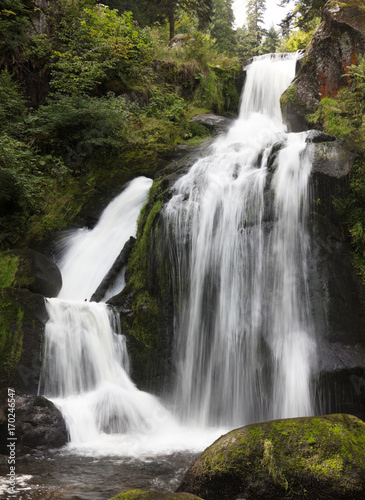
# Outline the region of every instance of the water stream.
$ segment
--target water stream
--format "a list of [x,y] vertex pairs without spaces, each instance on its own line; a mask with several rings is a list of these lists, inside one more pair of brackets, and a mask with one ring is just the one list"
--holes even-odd
[[[306,134],[286,134],[281,118],[279,103],[280,94],[290,85],[297,57],[292,54],[257,58],[247,71],[247,79],[238,119],[226,135],[215,141],[210,155],[201,159],[174,185],[174,195],[164,210],[170,237],[168,242],[175,279],[176,301],[179,305],[176,312],[175,357],[178,373],[175,388],[177,413],[187,422],[198,422],[202,425],[223,425],[234,426],[277,418],[309,415],[313,413],[313,400],[310,379],[315,362],[315,343],[307,285],[307,263],[310,250],[306,221],[308,210],[308,183],[311,167],[305,143]],[[274,163],[270,154],[275,143],[278,153]],[[188,286],[179,277],[188,275]]]
[[[306,150],[305,134],[287,134],[281,118],[279,96],[289,85],[295,73],[296,54],[258,57],[249,67],[238,118],[228,132],[214,141],[209,154],[200,159],[173,187],[173,196],[163,210],[176,297],[174,353],[176,372],[174,399],[162,400],[138,389],[130,378],[128,354],[124,338],[118,329],[118,316],[104,303],[93,303],[88,301],[110,268],[129,237],[135,235],[137,218],[152,182],[145,178],[137,178],[106,208],[94,230],[82,229],[71,232],[63,242],[62,259],[58,262],[64,282],[59,298],[46,300],[50,319],[47,325],[44,367],[39,391],[55,402],[64,415],[72,440],[66,448],[33,464],[33,478],[27,479],[32,491],[24,490],[23,499],[50,498],[58,490],[59,498],[106,499],[124,488],[145,487],[164,491],[173,490],[194,456],[229,428],[267,419],[312,414],[314,410],[310,379],[316,360],[316,347],[307,288],[307,263],[310,252],[310,243],[306,226],[308,207],[308,183],[311,166]],[[124,287],[123,272],[104,300]],[[22,470],[25,478],[29,472],[26,462]],[[58,474],[58,484],[52,471],[55,466]],[[276,158],[271,154],[275,144]]]

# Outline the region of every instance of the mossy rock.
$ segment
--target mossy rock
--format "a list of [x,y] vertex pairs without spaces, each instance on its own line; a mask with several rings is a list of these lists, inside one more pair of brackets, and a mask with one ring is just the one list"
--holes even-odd
[[192,494],[186,493],[161,493],[148,490],[140,489],[136,489],[132,490],[129,490],[121,493],[109,500],[203,500],[198,497]]
[[11,385],[19,390],[33,394],[37,393],[41,367],[41,357],[44,340],[44,327],[48,319],[43,295],[32,293],[28,290],[12,288],[2,288],[0,292],[0,387]]
[[320,500],[359,500],[364,498],[365,488],[365,422],[351,415],[336,414],[326,416],[285,419],[249,425],[232,431],[221,437],[201,454],[186,474],[178,490],[190,492],[208,500],[229,500],[239,498],[250,500],[281,500],[285,498],[304,498]]
[[47,297],[56,297],[62,286],[62,279],[61,274],[57,266],[52,261],[42,254],[31,249],[8,250],[0,253],[0,287],[18,288],[27,289],[34,293],[38,293]]

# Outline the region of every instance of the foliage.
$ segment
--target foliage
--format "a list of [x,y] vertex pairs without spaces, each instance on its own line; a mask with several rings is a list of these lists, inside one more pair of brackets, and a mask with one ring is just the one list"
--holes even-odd
[[0,28],[1,48],[2,60],[6,59],[9,54],[19,54],[22,48],[27,42],[29,38],[28,31],[30,28],[30,21],[28,16],[30,11],[31,1],[13,0],[2,0],[0,6]]
[[69,96],[59,95],[47,105],[40,107],[37,114],[28,118],[27,122],[29,134],[34,138],[38,147],[43,153],[61,155],[69,167],[76,171],[80,169],[82,162],[99,148],[103,148],[110,152],[113,148],[117,148],[123,143],[127,128],[127,122],[137,105],[130,105],[125,97],[117,96],[110,92],[105,96],[100,98],[92,97]]
[[278,50],[279,43],[280,41],[278,32],[275,29],[273,25],[272,25],[267,33],[267,34],[262,44],[261,52],[264,54],[267,53],[271,53],[280,52],[280,49]]
[[20,121],[25,117],[27,109],[26,108],[25,101],[21,95],[21,88],[20,84],[14,81],[8,71],[6,69],[0,72],[0,129],[1,131],[12,129],[14,124]]
[[108,78],[119,78],[126,85],[128,80],[143,76],[146,63],[150,60],[152,52],[151,40],[147,30],[141,30],[133,19],[131,13],[126,13],[120,16],[114,11],[100,4],[93,9],[86,8],[81,12],[79,17],[75,17],[71,20],[66,18],[61,21],[57,34],[60,48],[54,52],[53,57],[51,85],[53,92],[76,96],[95,93],[98,86]]
[[[321,11],[327,0],[294,0],[294,7],[281,22],[280,24],[284,36],[288,37],[294,26],[305,32],[311,31],[313,27],[313,22],[321,16]],[[286,6],[292,2],[292,0],[281,0],[280,6]]]
[[236,37],[232,27],[234,22],[234,16],[232,6],[232,0],[213,0],[213,10],[212,21],[209,30],[210,35],[215,41],[215,49],[220,52],[224,52],[233,57],[236,52]]
[[305,49],[309,44],[312,38],[316,28],[319,23],[320,19],[319,18],[315,18],[306,24],[306,29],[297,28],[291,31],[288,35],[283,37],[279,46],[278,50],[282,52],[295,52],[301,49]]

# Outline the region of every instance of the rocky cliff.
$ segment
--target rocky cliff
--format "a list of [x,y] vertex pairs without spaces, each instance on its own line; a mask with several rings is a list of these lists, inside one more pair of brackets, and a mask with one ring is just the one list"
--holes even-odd
[[282,96],[281,103],[284,116],[291,130],[295,132],[309,128],[306,115],[315,111],[323,97],[334,97],[342,87],[350,85],[349,79],[346,75],[349,66],[358,62],[359,56],[365,53],[365,3],[352,0],[341,2],[330,0],[325,5],[322,12],[322,20],[314,34],[311,42],[304,53],[301,66],[292,85]]

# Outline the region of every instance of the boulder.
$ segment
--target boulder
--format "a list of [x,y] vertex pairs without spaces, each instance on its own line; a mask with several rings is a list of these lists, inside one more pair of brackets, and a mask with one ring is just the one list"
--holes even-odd
[[48,318],[44,297],[39,294],[32,293],[28,290],[13,288],[2,288],[0,292],[0,326],[1,334],[0,369],[0,387],[11,385],[22,391],[37,394],[42,361],[41,359],[44,342],[44,328]]
[[203,500],[198,497],[194,495],[187,493],[164,493],[141,489],[135,489],[123,492],[117,495],[109,500]]
[[210,130],[216,132],[226,132],[229,126],[231,125],[232,121],[231,119],[211,113],[204,114],[200,114],[195,116],[191,119],[194,123],[195,122],[205,126]]
[[363,3],[355,0],[337,1],[331,0],[326,3],[322,11],[322,20],[315,32],[311,42],[305,52],[302,64],[292,84],[283,94],[281,100],[282,112],[290,130],[294,132],[304,130],[309,127],[304,116],[313,113],[317,108],[320,100],[324,97],[334,97],[341,88],[349,85],[349,80],[346,75],[347,67],[358,62],[358,56],[365,53],[365,9]]
[[57,265],[41,253],[31,249],[16,249],[0,253],[0,266],[8,269],[10,265],[13,268],[12,275],[5,284],[6,287],[26,289],[34,293],[42,295],[46,297],[56,297],[62,286],[62,277]]
[[285,498],[309,498],[319,500],[359,500],[364,498],[365,484],[365,423],[352,415],[336,414],[327,416],[294,418],[249,425],[232,431],[220,438],[201,454],[187,472],[178,490],[193,493],[207,500],[230,500],[234,499],[257,500],[281,500]]
[[[16,445],[17,449],[24,447],[43,450],[57,448],[64,446],[68,440],[68,434],[64,420],[60,412],[54,404],[43,396],[35,396],[15,392],[15,431]],[[9,436],[8,431],[8,427],[7,416],[10,415],[8,404],[9,398],[7,389],[0,390],[0,416],[1,452],[6,454],[8,450],[5,444]]]

